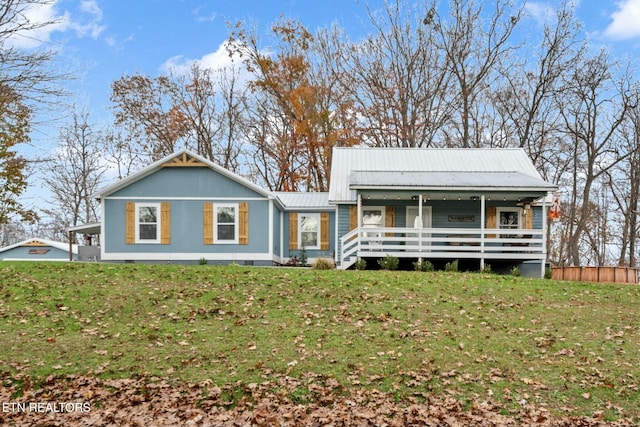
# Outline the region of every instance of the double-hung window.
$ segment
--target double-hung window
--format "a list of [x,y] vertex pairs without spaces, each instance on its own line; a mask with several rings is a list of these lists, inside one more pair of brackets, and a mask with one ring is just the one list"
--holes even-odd
[[135,231],[136,235],[135,236],[137,243],[160,243],[160,203],[136,203],[135,220],[136,227]]
[[221,243],[238,244],[238,203],[234,204],[215,204],[214,217],[214,243]]
[[303,213],[299,215],[299,230],[298,237],[299,235],[298,247],[309,249],[320,249],[320,213]]

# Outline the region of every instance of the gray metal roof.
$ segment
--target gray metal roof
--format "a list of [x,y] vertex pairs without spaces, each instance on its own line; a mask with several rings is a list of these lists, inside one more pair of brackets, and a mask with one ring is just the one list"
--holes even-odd
[[411,189],[474,190],[489,189],[493,190],[552,191],[557,187],[544,181],[523,149],[421,149],[399,148],[336,148],[333,153],[329,200],[333,203],[356,201],[356,190],[361,188],[400,189],[404,188]]
[[308,192],[304,193],[298,192],[274,192],[274,193],[286,209],[300,209],[304,210],[309,209],[334,209],[329,204],[329,192]]
[[393,188],[400,189],[405,188],[409,189],[418,188],[426,190],[450,190],[463,191],[472,188],[476,190],[481,189],[511,191],[542,191],[556,189],[543,180],[518,172],[434,172],[410,171],[406,172],[374,171],[353,171],[350,177],[350,189],[389,189]]

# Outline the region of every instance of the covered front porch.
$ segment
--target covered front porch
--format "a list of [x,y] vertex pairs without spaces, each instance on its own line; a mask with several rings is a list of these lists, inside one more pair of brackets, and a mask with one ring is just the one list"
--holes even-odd
[[[337,260],[339,268],[348,269],[360,258],[381,258],[391,256],[421,260],[477,260],[481,270],[487,264],[512,262],[516,264],[523,262],[534,262],[540,266],[540,277],[544,276],[546,255],[548,193],[514,192],[468,192],[432,191],[428,193],[404,191],[365,191],[358,192],[356,205],[349,206],[349,230],[342,234],[337,245],[339,249]],[[338,207],[344,212],[348,207]]]

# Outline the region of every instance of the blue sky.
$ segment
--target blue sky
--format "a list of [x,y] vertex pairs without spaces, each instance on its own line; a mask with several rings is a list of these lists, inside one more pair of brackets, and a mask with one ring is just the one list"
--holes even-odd
[[[227,60],[222,46],[228,34],[227,21],[235,22],[241,20],[258,24],[261,36],[282,15],[297,19],[312,31],[336,22],[348,32],[350,38],[356,39],[370,28],[366,7],[367,3],[374,10],[384,5],[382,0],[100,0],[52,0],[50,5],[30,10],[27,18],[35,22],[56,19],[58,23],[34,33],[20,35],[12,41],[15,45],[28,48],[37,47],[50,47],[60,51],[57,66],[74,73],[77,78],[66,85],[72,96],[71,102],[89,110],[91,121],[106,124],[112,119],[108,111],[111,82],[126,74],[141,73],[154,76],[166,71],[169,66],[183,65],[195,60],[211,66]],[[606,46],[616,57],[633,56],[640,46],[640,0],[575,0],[577,17],[584,23],[584,35],[596,46]],[[47,152],[53,148],[57,134],[56,123],[63,123],[69,108],[61,105],[60,111],[48,111],[45,120],[50,126],[41,128],[34,132],[32,150]],[[560,5],[560,0],[528,1],[527,7],[529,31],[539,31],[541,21]]]
[[[24,37],[17,38],[14,42],[24,46],[48,45],[61,51],[59,66],[74,71],[78,78],[69,86],[77,104],[88,106],[92,114],[98,116],[109,104],[110,83],[125,74],[142,73],[154,76],[166,70],[169,64],[183,64],[189,61],[200,61],[210,65],[225,59],[221,46],[228,34],[226,22],[241,20],[255,22],[264,30],[281,15],[297,18],[311,30],[336,22],[348,30],[352,38],[362,34],[368,27],[366,0],[269,0],[55,0],[50,6],[33,10],[28,18],[35,20],[51,18],[60,19],[60,23]],[[577,0],[577,16],[584,22],[585,34],[597,45],[604,45],[621,54],[637,51],[640,43],[640,0],[603,1]],[[529,1],[527,8],[533,29],[536,19],[541,19],[561,2],[557,0]],[[382,0],[368,0],[370,7],[376,9],[382,5]]]

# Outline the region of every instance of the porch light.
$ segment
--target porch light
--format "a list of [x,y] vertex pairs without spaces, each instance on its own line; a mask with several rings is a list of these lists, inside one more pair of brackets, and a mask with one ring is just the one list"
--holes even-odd
[[481,198],[478,196],[472,196],[469,198],[473,201],[477,201]]

